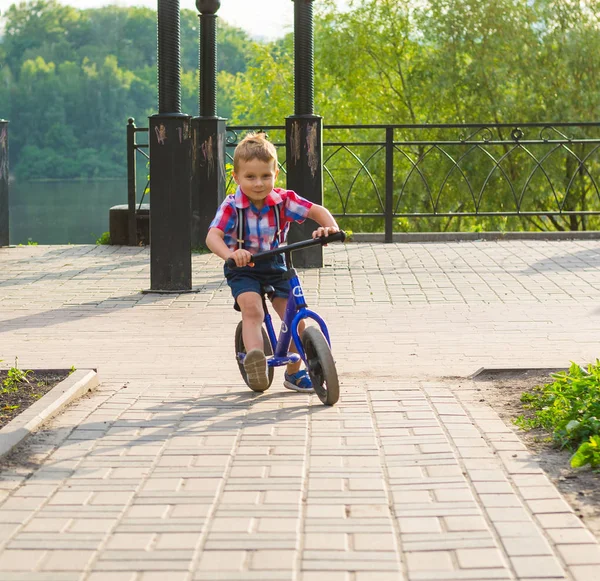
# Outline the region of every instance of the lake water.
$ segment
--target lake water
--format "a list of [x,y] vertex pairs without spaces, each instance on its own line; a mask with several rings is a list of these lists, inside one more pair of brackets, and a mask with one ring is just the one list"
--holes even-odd
[[111,206],[127,203],[127,179],[120,180],[96,181],[12,182],[9,187],[9,240],[11,245],[26,244],[30,240],[39,244],[93,244],[105,232],[109,231],[109,210]]

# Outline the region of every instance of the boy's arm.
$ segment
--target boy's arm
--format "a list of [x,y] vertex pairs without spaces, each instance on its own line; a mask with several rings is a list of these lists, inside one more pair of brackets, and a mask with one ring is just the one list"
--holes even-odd
[[331,213],[324,207],[317,204],[313,204],[308,213],[307,218],[313,220],[319,224],[319,228],[313,232],[312,236],[313,238],[327,236],[340,230],[338,225]]
[[245,266],[250,263],[252,256],[247,250],[239,249],[234,252],[224,243],[224,232],[218,228],[212,228],[209,229],[205,242],[207,247],[215,254],[224,260],[230,258],[234,258],[238,267]]

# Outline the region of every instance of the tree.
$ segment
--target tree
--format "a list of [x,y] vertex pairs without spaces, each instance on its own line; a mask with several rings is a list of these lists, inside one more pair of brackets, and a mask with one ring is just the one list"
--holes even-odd
[[[125,8],[113,6],[81,11],[61,5],[55,0],[34,0],[13,5],[3,16],[6,33],[0,40],[0,116],[11,120],[11,165],[19,178],[115,177],[125,175],[125,129],[128,117],[134,117],[141,126],[157,110],[156,31],[156,12],[146,8]],[[198,15],[185,9],[182,13],[182,108],[185,113],[197,115],[198,93]],[[222,72],[239,73],[245,69],[247,34],[222,22],[219,31],[219,66]],[[219,113],[229,115],[232,104],[224,101]]]

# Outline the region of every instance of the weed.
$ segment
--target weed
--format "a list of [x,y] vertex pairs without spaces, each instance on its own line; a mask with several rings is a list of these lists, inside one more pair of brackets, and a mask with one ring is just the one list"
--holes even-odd
[[96,241],[96,245],[109,245],[111,244],[110,233],[111,232],[104,232]]
[[2,382],[0,390],[1,393],[8,393],[17,391],[20,384],[25,383],[30,383],[28,377],[32,372],[31,370],[23,371],[18,368],[18,358],[15,358],[15,365],[7,371],[7,377]]

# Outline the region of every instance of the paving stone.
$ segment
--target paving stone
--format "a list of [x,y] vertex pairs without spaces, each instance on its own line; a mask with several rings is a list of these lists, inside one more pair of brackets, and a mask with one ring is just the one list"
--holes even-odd
[[8,549],[0,553],[0,571],[6,572],[17,571],[34,571],[47,554],[45,551],[37,550],[14,550]]
[[564,578],[564,572],[558,561],[555,557],[547,556],[532,556],[515,556],[510,559],[513,566],[518,577],[526,579],[530,577],[535,577]]
[[133,533],[124,533],[114,532],[108,540],[107,545],[107,549],[130,550],[148,550],[156,536],[154,533],[141,533],[137,534]]
[[547,528],[546,532],[555,544],[585,544],[594,543],[595,539],[591,532],[582,527],[580,528],[563,528],[555,529]]
[[453,571],[455,568],[451,553],[446,551],[428,551],[426,552],[405,553],[406,565],[410,573],[409,579],[413,572],[420,571]]
[[353,534],[351,538],[353,546],[356,551],[396,551],[396,541],[390,530],[390,534],[369,534],[359,533]]
[[527,555],[531,556],[548,555],[554,554],[547,540],[540,535],[529,537],[519,537],[503,538],[502,543],[508,556],[522,556]]
[[597,565],[600,571],[600,547],[596,544],[581,544],[577,545],[571,544],[558,544],[557,547],[559,553],[567,565]]
[[138,577],[139,581],[164,581],[167,579],[170,581],[187,581],[189,578],[189,572],[173,571],[163,572],[144,572]]
[[414,533],[418,532],[431,533],[437,533],[442,531],[441,526],[440,519],[434,517],[420,518],[417,517],[413,518],[402,517],[404,518],[398,519],[398,525],[401,533]]
[[88,577],[87,581],[136,581],[137,577],[137,572],[92,572]]
[[247,553],[244,551],[204,551],[201,556],[198,566],[198,571],[216,571],[220,572],[230,570],[237,571],[241,570],[247,558]]
[[[344,533],[339,533],[335,534],[329,533],[325,534],[319,533],[306,533],[304,537],[304,548],[308,550],[337,550],[344,551],[348,550],[348,535]],[[356,537],[357,535],[354,535],[354,546],[358,551],[361,547],[357,546]],[[368,538],[375,537],[380,537],[384,535],[362,535]]]
[[443,520],[447,529],[454,532],[459,531],[487,531],[488,528],[486,523],[482,516],[445,516]]
[[598,569],[597,565],[576,565],[570,567],[570,571],[573,577],[574,581],[595,581],[598,577]]
[[[514,433],[479,396],[468,376],[480,367],[552,367],[563,361],[566,344],[573,360],[594,360],[597,349],[597,328],[589,314],[600,300],[599,240],[527,241],[331,245],[325,249],[326,267],[316,270],[299,269],[308,300],[329,323],[342,387],[341,400],[333,409],[322,406],[317,397],[286,392],[278,377],[267,394],[255,395],[242,384],[231,351],[233,329],[239,320],[222,277],[222,262],[212,255],[193,255],[194,282],[199,292],[170,296],[139,293],[150,277],[148,248],[71,246],[0,248],[0,352],[19,356],[24,366],[99,366],[103,383],[94,393],[70,406],[29,440],[31,465],[1,469],[0,483],[0,568],[2,581],[159,581],[199,580],[402,581],[401,565],[409,569],[408,581],[513,580],[508,561],[523,581],[550,579],[595,580],[597,543]],[[83,567],[90,562],[87,579],[68,567]],[[150,348],[139,350],[138,336],[147,337]]]
[[288,570],[293,571],[295,568],[296,551],[290,550],[270,550],[260,549],[253,552],[251,556],[250,570],[260,570],[262,571],[275,570],[279,571],[284,570]]
[[54,550],[49,552],[42,565],[42,570],[47,571],[83,571],[95,554],[95,551],[69,550]]
[[499,549],[485,548],[465,548],[456,550],[456,555],[458,562],[460,568],[469,569],[502,568],[506,565]]
[[[301,577],[302,581],[348,581],[350,573],[343,571],[304,571]],[[375,573],[369,572],[370,575]],[[392,580],[396,581],[397,577]],[[376,577],[371,577],[374,579]]]

